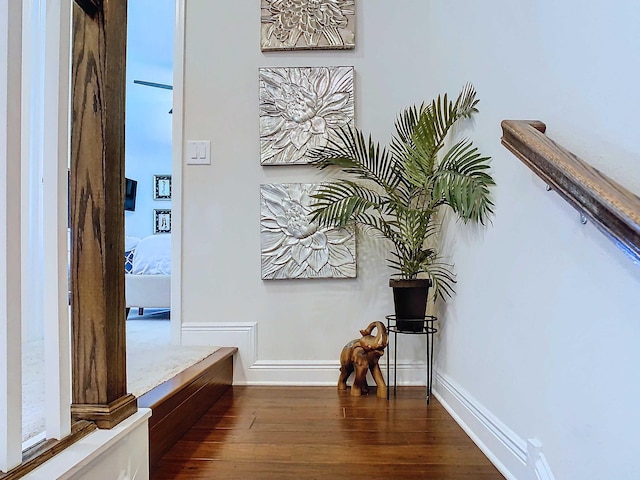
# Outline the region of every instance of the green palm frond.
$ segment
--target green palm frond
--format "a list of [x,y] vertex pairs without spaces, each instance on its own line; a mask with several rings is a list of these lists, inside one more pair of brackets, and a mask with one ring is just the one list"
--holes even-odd
[[471,220],[484,224],[488,216],[493,213],[493,204],[490,198],[490,187],[496,184],[493,179],[487,172],[489,157],[483,157],[467,138],[457,143],[448,151],[438,169],[433,176],[433,190],[435,198],[442,198],[459,216],[465,222]]
[[329,139],[329,145],[321,149],[312,150],[309,154],[311,163],[322,169],[332,166],[338,167],[344,172],[357,178],[371,181],[388,191],[393,191],[403,176],[399,174],[399,166],[397,162],[379,143],[373,142],[370,135],[367,140],[362,132],[354,129],[349,125],[337,131],[338,140]]
[[454,294],[454,285],[456,281],[455,277],[452,272],[453,265],[436,260],[427,266],[424,271],[426,277],[430,279],[436,296],[445,301]]
[[396,135],[393,136],[390,147],[391,152],[395,155],[397,159],[403,159],[406,155],[407,148],[413,144],[413,133],[419,120],[422,116],[426,108],[425,103],[418,107],[414,105],[406,108],[395,118],[395,125]]
[[454,108],[460,118],[470,118],[474,114],[478,112],[476,105],[480,102],[476,97],[476,91],[472,84],[467,83],[463,88],[454,106]]
[[444,146],[446,138],[453,126],[461,119],[471,117],[477,110],[476,106],[478,102],[475,90],[471,85],[467,84],[458,96],[455,102],[450,101],[446,95],[437,97],[422,113],[413,131],[412,140],[405,153],[406,160],[405,165],[408,177],[414,185],[424,185],[424,179],[433,175],[438,163],[437,155]]
[[332,183],[322,184],[312,197],[316,200],[312,205],[313,211],[311,217],[311,221],[327,225],[342,227],[346,225],[362,214],[371,209],[378,210],[384,207],[386,200],[371,189],[349,180],[342,180]]
[[478,112],[476,92],[471,84],[466,84],[453,102],[446,93],[429,102],[404,108],[395,119],[395,132],[388,147],[384,147],[353,127],[344,127],[325,147],[311,151],[312,163],[321,169],[332,167],[338,168],[346,178],[322,185],[314,195],[311,219],[324,225],[344,226],[352,222],[370,232],[376,232],[392,242],[393,248],[387,260],[390,267],[403,278],[412,279],[421,275],[431,279],[437,296],[444,299],[452,295],[456,281],[452,270],[453,265],[443,262],[437,251],[435,239],[442,226],[433,220],[441,206],[449,206],[461,220],[485,223],[494,212],[490,189],[495,183],[489,172],[489,157],[482,156],[470,140],[461,140],[449,147],[454,125],[462,119],[470,118]]
[[402,209],[398,211],[398,217],[397,221],[398,227],[398,231],[404,243],[411,249],[417,249],[422,248],[425,238],[435,233],[437,229],[432,220],[433,212],[428,210],[414,209]]

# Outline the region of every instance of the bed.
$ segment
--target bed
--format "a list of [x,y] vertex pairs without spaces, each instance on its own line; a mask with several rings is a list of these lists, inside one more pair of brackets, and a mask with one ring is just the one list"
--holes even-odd
[[139,314],[143,313],[144,308],[170,308],[171,286],[171,234],[156,234],[140,239],[132,237],[126,237],[125,254],[125,287],[127,312],[132,308],[139,308]]

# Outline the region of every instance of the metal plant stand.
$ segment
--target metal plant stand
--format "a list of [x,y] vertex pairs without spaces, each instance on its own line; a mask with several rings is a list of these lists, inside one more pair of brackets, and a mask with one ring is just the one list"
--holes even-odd
[[[426,335],[427,339],[427,405],[430,401],[432,384],[434,345],[434,335],[437,331],[433,324],[437,321],[437,317],[429,315],[422,318],[414,319],[400,319],[405,325],[410,324],[412,328],[399,330],[397,326],[397,320],[396,315],[386,315],[387,326],[387,330],[393,339],[393,388],[394,396],[396,395],[397,381],[397,373],[396,369],[397,361],[397,334],[420,335]],[[387,382],[389,382],[390,376],[390,358],[387,356]],[[387,401],[390,397],[390,388],[387,388]]]

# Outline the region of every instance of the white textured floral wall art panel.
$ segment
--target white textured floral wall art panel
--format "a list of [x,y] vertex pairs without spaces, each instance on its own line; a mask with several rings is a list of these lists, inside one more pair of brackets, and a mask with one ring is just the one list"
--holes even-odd
[[339,66],[337,67],[276,67],[259,69],[259,98],[261,165],[272,165],[305,164],[309,162],[307,153],[311,150],[326,146],[330,138],[337,141],[337,132],[346,125],[354,125],[354,67]]
[[314,49],[346,49],[355,47],[355,0],[261,0],[261,47],[262,51],[275,50]]
[[262,279],[356,278],[356,244],[354,228],[322,228],[309,220],[310,207],[313,201],[312,196],[321,184],[264,184],[260,186],[261,198],[261,261]]

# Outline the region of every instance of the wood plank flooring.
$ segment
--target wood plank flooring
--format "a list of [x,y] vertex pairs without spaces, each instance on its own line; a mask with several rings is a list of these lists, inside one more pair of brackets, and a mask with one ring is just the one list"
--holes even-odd
[[466,479],[479,480],[504,478],[434,398],[427,407],[424,388],[399,388],[397,397],[388,400],[376,398],[375,393],[361,397],[351,397],[348,392],[339,393],[335,387],[282,387],[234,386],[164,455],[151,475],[152,480],[271,479],[419,479],[449,480]]

